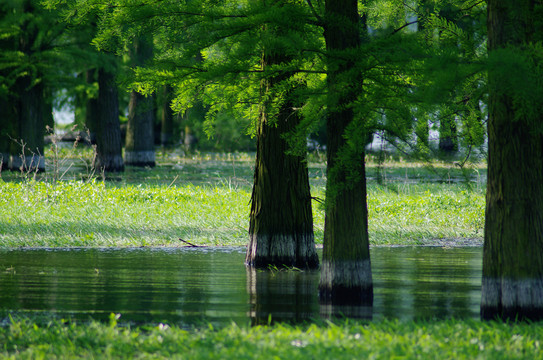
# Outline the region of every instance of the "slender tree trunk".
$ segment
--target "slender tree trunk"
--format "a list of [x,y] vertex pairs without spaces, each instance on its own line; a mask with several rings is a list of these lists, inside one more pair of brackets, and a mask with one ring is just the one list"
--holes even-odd
[[173,142],[174,137],[173,132],[174,127],[173,124],[173,112],[171,108],[171,102],[173,89],[169,85],[165,85],[163,89],[162,94],[162,102],[160,105],[161,108],[160,113],[161,126],[160,139],[160,144],[165,147],[171,145]]
[[327,80],[329,89],[329,105],[327,121],[328,150],[326,204],[323,257],[319,290],[321,302],[336,304],[352,304],[371,305],[373,301],[373,290],[370,259],[367,217],[366,188],[364,154],[363,146],[352,148],[346,141],[347,132],[354,119],[354,114],[350,105],[361,86],[361,79],[357,84],[357,79],[352,77],[354,65],[350,60],[342,60],[343,56],[336,56],[338,51],[356,48],[360,44],[358,20],[357,0],[327,0],[325,4],[325,40],[329,55]]
[[[155,166],[154,131],[154,98],[151,96],[145,96],[133,90],[130,97],[128,121],[125,150],[125,164],[135,166]],[[136,40],[134,46],[132,53],[133,62],[135,66],[141,66],[152,57],[152,41],[143,37]]]
[[[98,131],[100,119],[100,110],[99,105],[98,98],[94,97],[88,97],[85,101],[85,125],[88,132],[89,141],[93,144],[96,144],[97,131]],[[97,69],[91,69],[87,70],[85,75],[87,84],[91,84],[95,82],[95,78],[97,75]]]
[[99,114],[98,123],[96,127],[97,138],[96,157],[94,166],[98,171],[115,172],[124,171],[124,165],[122,156],[121,135],[119,117],[118,93],[114,75],[101,68],[98,72],[99,93],[98,98],[98,106]]
[[[275,118],[271,120],[268,104],[264,103],[260,112],[257,133],[257,150],[251,206],[249,235],[250,241],[246,256],[246,265],[263,269],[271,265],[280,267],[291,266],[306,269],[318,268],[318,257],[315,249],[310,190],[305,156],[286,154],[290,147],[284,137],[299,124],[300,116],[294,109],[299,104],[294,104],[290,95],[286,94]],[[262,81],[262,90],[267,96],[274,91],[273,86],[290,77],[291,73],[282,73]],[[287,58],[274,48],[273,54],[264,54],[262,64],[264,70],[267,66],[288,62]],[[269,29],[279,33],[282,29]]]
[[439,150],[446,153],[453,153],[458,151],[457,126],[454,118],[450,117],[445,118],[441,119],[439,130]]
[[[525,319],[539,320],[543,318],[543,136],[540,127],[535,130],[534,125],[540,126],[542,119],[540,113],[538,120],[526,117],[532,112],[524,104],[514,101],[512,96],[503,90],[503,78],[490,69],[489,74],[489,114],[488,129],[489,149],[484,248],[481,312],[482,318]],[[535,11],[533,1],[508,1],[488,0],[488,43],[489,57],[496,50],[507,47],[521,56],[529,56],[522,51],[531,41]],[[512,84],[521,82],[513,79]]]

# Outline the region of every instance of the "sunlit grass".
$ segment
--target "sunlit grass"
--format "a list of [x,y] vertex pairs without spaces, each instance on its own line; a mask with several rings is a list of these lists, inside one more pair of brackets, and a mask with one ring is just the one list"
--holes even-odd
[[123,358],[242,359],[475,359],[543,359],[543,325],[539,323],[529,324],[525,323],[507,324],[493,322],[463,321],[456,320],[417,322],[401,322],[393,320],[365,323],[351,320],[299,326],[281,324],[253,327],[232,325],[217,329],[210,328],[187,330],[163,324],[151,324],[139,327],[126,327],[117,325],[114,316],[109,324],[95,322],[85,323],[66,322],[53,320],[46,323],[36,323],[29,319],[14,319],[0,329],[0,357],[37,359],[56,358]]
[[110,187],[100,182],[68,182],[53,184],[45,182],[28,181],[21,183],[0,183],[0,246],[51,246],[55,247],[78,246],[178,246],[185,245],[179,238],[200,245],[242,245],[246,241],[249,193],[244,190],[233,190],[226,187],[217,187],[186,185],[177,187],[133,185]]
[[[198,245],[225,245],[236,246],[246,244],[250,201],[250,187],[238,186],[227,181],[212,184],[194,185],[189,183],[164,185],[105,184],[100,181],[49,182],[28,180],[21,182],[0,182],[0,246],[47,246],[58,247],[81,246],[180,246],[185,244],[179,238]],[[373,183],[368,186],[368,201],[370,240],[372,244],[452,244],[460,238],[481,241],[484,216],[484,197],[482,191],[468,190],[463,184],[400,184],[384,186]],[[324,224],[324,209],[322,204],[315,201],[313,205],[314,213],[314,225],[317,243],[322,243]],[[313,186],[313,195],[323,198],[324,186]]]

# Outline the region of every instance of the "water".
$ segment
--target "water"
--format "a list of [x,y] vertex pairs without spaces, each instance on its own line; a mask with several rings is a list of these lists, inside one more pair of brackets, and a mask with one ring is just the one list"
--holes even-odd
[[122,321],[133,323],[168,323],[183,326],[195,326],[211,323],[217,326],[232,323],[268,323],[268,319],[295,322],[340,316],[411,319],[430,318],[478,318],[479,312],[482,259],[482,248],[394,247],[371,249],[375,296],[373,308],[319,306],[317,294],[319,271],[261,271],[247,270],[243,264],[245,248],[69,249],[0,249],[0,315],[4,316],[8,313],[47,315],[84,320],[90,319],[107,320],[111,313],[120,313]]

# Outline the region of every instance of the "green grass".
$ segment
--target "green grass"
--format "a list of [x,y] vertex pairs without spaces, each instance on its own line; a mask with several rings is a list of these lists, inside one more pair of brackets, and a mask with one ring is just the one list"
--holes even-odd
[[219,329],[196,329],[188,330],[161,324],[127,327],[117,325],[113,315],[110,324],[96,322],[82,323],[55,321],[39,324],[27,318],[13,320],[8,324],[0,328],[0,357],[24,359],[118,358],[189,359],[432,359],[543,359],[543,323],[529,324],[525,323],[511,324],[488,322],[450,320],[421,322],[401,322],[394,320],[364,323],[351,320],[294,326],[283,324],[253,327],[232,325]]
[[[65,177],[72,180],[54,181],[51,171],[44,174],[17,174],[4,172],[0,184],[0,247],[36,246],[59,247],[82,246],[183,246],[179,238],[198,245],[222,245],[237,246],[246,244],[254,157],[246,154],[201,155],[187,158],[174,153],[159,155],[159,165],[153,169],[128,168],[124,174],[109,176],[105,182],[100,175],[90,182],[67,171]],[[451,245],[462,243],[481,244],[484,215],[484,185],[478,177],[462,178],[455,167],[447,168],[440,165],[430,169],[424,164],[396,162],[378,170],[375,164],[369,164],[368,173],[387,171],[386,181],[368,180],[368,198],[370,242],[374,245],[413,245],[428,244]],[[326,178],[324,163],[310,163],[309,170],[313,196],[323,199]],[[322,243],[324,224],[324,207],[316,200],[313,204],[316,242]],[[442,182],[443,172],[436,178],[436,168],[449,173],[448,178],[457,180]]]
[[[198,155],[190,156],[170,152],[159,154],[159,165],[153,169],[128,168],[124,174],[110,176],[104,183],[100,174],[90,182],[82,164],[67,168],[68,172],[53,169],[62,181],[56,182],[51,174],[25,174],[2,173],[0,184],[0,247],[39,246],[56,247],[89,246],[184,246],[179,238],[201,245],[244,245],[247,241],[248,216],[254,158],[248,154]],[[120,326],[113,315],[109,324],[92,321],[84,323],[45,318],[20,317],[0,323],[0,358],[61,359],[80,358],[291,359],[542,359],[543,324],[509,324],[463,320],[401,322],[390,320],[367,323],[350,320],[294,326],[283,324],[255,327],[232,325],[217,329],[185,329],[159,324],[147,324],[139,326]],[[437,244],[446,246],[460,243],[481,244],[484,218],[484,168],[479,165],[464,169],[443,163],[427,164],[400,161],[382,163],[368,162],[368,199],[370,238],[373,245]],[[326,177],[324,162],[312,161],[309,168],[313,196],[323,198]],[[313,202],[317,243],[322,243],[324,212],[320,202]]]

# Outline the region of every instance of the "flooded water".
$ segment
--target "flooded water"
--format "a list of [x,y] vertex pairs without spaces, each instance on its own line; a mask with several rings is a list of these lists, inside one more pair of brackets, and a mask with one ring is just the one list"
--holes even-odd
[[373,308],[333,307],[319,305],[317,292],[319,271],[248,271],[243,263],[245,248],[76,249],[48,249],[0,250],[0,315],[5,318],[9,313],[47,315],[84,320],[92,319],[107,320],[111,313],[121,313],[121,321],[133,323],[168,323],[183,326],[195,326],[211,323],[218,326],[231,323],[266,323],[270,320],[295,322],[340,316],[411,319],[426,318],[478,318],[479,314],[482,255],[482,248],[398,247],[379,247],[371,249],[374,284],[374,304]]

